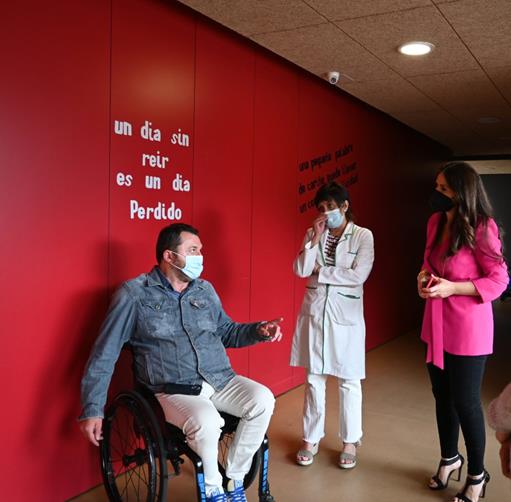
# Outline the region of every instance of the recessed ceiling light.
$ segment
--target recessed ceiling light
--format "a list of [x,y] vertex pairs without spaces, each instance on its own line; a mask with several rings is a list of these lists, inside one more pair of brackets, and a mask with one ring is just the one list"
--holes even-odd
[[478,118],[478,122],[482,124],[493,124],[497,123],[501,121],[500,118],[491,116],[486,116]]
[[420,56],[425,55],[429,53],[436,47],[432,44],[427,42],[413,41],[415,42],[410,42],[399,46],[398,51],[404,55],[413,56]]

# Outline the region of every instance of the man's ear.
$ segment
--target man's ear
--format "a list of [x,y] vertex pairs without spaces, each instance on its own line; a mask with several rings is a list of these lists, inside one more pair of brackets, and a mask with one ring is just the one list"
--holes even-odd
[[170,250],[165,250],[163,253],[162,259],[166,264],[172,263],[175,261],[175,257],[174,253]]

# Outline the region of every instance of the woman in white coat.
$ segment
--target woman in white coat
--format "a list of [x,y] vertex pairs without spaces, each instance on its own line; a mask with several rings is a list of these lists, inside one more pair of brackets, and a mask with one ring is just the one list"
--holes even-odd
[[348,191],[345,187],[334,182],[320,188],[315,197],[315,205],[320,213],[307,232],[301,249],[294,263],[294,270],[297,275],[308,280],[292,343],[291,365],[305,367],[307,372],[304,402],[303,431],[303,443],[295,458],[299,465],[310,465],[324,435],[325,409],[325,388],[328,375],[336,377],[339,384],[340,416],[339,435],[343,444],[339,460],[339,467],[348,469],[356,466],[356,449],[362,437],[362,398],[361,379],[365,378],[365,326],[363,314],[363,285],[370,273],[374,259],[373,235],[370,230],[358,226],[353,223]]

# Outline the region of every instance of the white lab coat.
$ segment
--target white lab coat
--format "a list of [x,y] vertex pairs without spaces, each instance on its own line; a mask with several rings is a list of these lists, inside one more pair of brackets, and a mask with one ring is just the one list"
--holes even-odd
[[[290,365],[306,367],[310,373],[331,375],[350,380],[365,379],[365,324],[363,314],[363,284],[369,276],[374,260],[374,242],[372,232],[349,221],[336,248],[335,266],[325,266],[324,250],[327,234],[325,230],[318,245],[311,247],[312,229],[307,231],[302,248],[294,263],[294,271],[300,277],[308,278],[303,302],[297,320],[292,346]],[[316,262],[320,265],[319,274],[312,274]]]

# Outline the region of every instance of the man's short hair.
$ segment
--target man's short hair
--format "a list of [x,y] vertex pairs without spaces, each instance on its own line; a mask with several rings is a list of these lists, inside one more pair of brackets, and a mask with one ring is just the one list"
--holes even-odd
[[162,229],[159,234],[156,245],[156,259],[158,264],[162,261],[164,250],[169,250],[176,251],[177,247],[182,243],[181,234],[183,232],[188,232],[198,236],[199,234],[198,230],[192,226],[184,223],[176,223],[167,226]]

